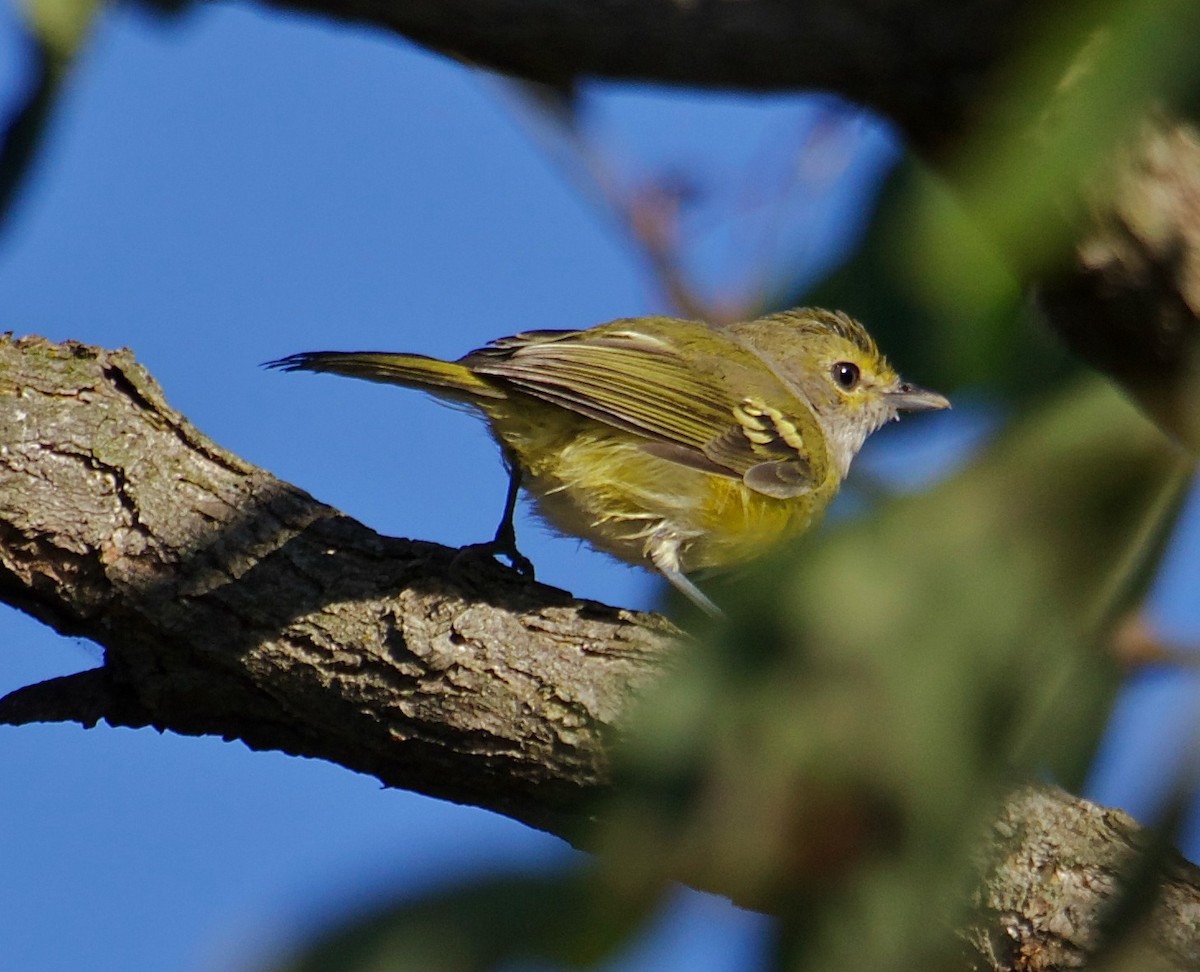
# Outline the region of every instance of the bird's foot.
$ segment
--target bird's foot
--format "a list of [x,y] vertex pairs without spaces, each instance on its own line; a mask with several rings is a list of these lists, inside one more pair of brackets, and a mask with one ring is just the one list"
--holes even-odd
[[511,568],[523,577],[531,581],[535,579],[535,571],[533,563],[518,550],[514,542],[507,542],[499,537],[491,541],[468,545],[460,548],[454,559],[456,565],[464,561],[483,559],[493,560],[499,556],[507,559]]

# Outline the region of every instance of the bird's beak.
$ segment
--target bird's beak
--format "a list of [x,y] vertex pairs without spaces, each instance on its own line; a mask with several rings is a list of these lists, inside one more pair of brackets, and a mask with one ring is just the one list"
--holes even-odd
[[907,383],[902,383],[885,393],[886,399],[890,407],[895,411],[919,412],[946,409],[951,407],[950,401],[941,394]]

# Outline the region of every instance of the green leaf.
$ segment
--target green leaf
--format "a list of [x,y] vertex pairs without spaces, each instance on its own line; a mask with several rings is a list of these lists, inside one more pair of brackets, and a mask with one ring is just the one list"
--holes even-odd
[[424,898],[385,905],[325,934],[304,952],[279,967],[280,972],[479,972],[515,963],[551,964],[555,967],[585,968],[594,966],[626,942],[641,923],[658,896],[632,896],[599,881],[591,868],[581,867],[560,875],[504,877],[444,891]]

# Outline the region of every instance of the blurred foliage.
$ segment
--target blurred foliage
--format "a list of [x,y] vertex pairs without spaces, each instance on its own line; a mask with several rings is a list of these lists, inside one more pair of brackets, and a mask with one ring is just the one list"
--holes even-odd
[[[781,296],[771,302],[789,306],[800,303],[839,307],[868,323],[874,336],[901,373],[927,386],[947,391],[970,387],[985,390],[1009,405],[1054,388],[1078,368],[1033,316],[1022,287],[981,232],[976,230],[950,187],[919,162],[910,159],[893,169],[880,194],[875,217],[855,255],[811,292]],[[915,286],[911,268],[911,243],[901,237],[912,218],[914,199],[944,222],[959,227],[958,249],[965,261],[983,268],[992,281],[990,303],[957,305],[928,301],[925,292]]]
[[1015,425],[964,472],[930,492],[899,499],[733,581],[720,602],[736,606],[728,626],[693,656],[648,705],[630,755],[632,780],[613,815],[616,848],[607,856],[630,868],[666,870],[782,916],[787,953],[804,969],[911,969],[935,963],[954,947],[945,932],[966,903],[970,849],[1000,794],[1016,780],[1048,773],[1070,785],[1079,782],[1118,676],[1106,649],[1110,621],[1138,601],[1187,481],[1185,463],[1159,432],[1108,386],[1091,382],[1073,387]]
[[35,40],[55,72],[59,71],[74,55],[86,38],[91,24],[99,8],[98,0],[25,0],[24,11],[30,34]]
[[26,90],[4,125],[0,139],[0,233],[6,226],[21,185],[32,167],[45,134],[69,62],[85,40],[99,5],[98,0],[26,0],[23,7],[27,28],[25,38],[29,80]]
[[1195,104],[1200,88],[1200,60],[1194,56],[1194,39],[1200,32],[1200,5],[1180,1],[1094,0],[1055,7],[1038,40],[1000,79],[991,112],[952,157],[936,160],[936,168],[911,159],[894,171],[882,195],[876,218],[856,256],[813,293],[776,295],[769,303],[785,307],[804,302],[841,306],[864,319],[904,372],[943,391],[980,385],[1009,402],[1023,402],[1040,391],[1052,391],[1068,372],[1079,369],[1043,330],[1027,296],[1027,287],[1070,259],[1090,202],[1116,176],[1117,147],[1135,140],[1148,111]]
[[[21,6],[26,24],[24,59],[28,78],[25,90],[12,109],[8,118],[0,121],[0,234],[6,228],[25,179],[32,170],[49,129],[53,113],[71,64],[85,44],[103,7],[101,0],[22,0]],[[178,14],[189,6],[189,0],[142,0],[143,7],[164,15]]]
[[[1188,482],[1190,464],[1110,386],[1085,375],[1039,327],[1025,296],[1025,283],[1066,255],[1086,190],[1153,100],[1187,95],[1200,65],[1189,50],[1200,20],[1196,4],[1103,1],[1072,5],[1007,77],[994,113],[939,175],[911,160],[892,173],[860,251],[814,293],[772,296],[766,304],[814,303],[841,307],[864,319],[904,373],[939,390],[983,388],[1015,418],[962,472],[924,494],[882,500],[869,513],[709,588],[730,614],[643,703],[621,758],[618,786],[594,814],[600,823],[580,839],[598,851],[595,862],[558,878],[517,879],[396,906],[332,934],[292,968],[323,972],[384,968],[485,969],[519,962],[585,964],[610,956],[674,878],[779,916],[774,967],[825,972],[960,967],[963,960],[950,930],[964,916],[977,875],[970,854],[998,800],[1014,783],[1045,775],[1078,785],[1119,678],[1108,644],[1114,622],[1137,603],[1149,582]],[[1130,898],[1109,922],[1115,943],[1131,923]],[[420,948],[440,928],[447,948]],[[1152,886],[1150,863],[1135,887]]]
[[52,60],[46,47],[29,36],[27,42],[30,79],[29,88],[5,123],[0,138],[0,233],[7,226],[19,189],[35,158],[57,91],[58,76],[52,67]]
[[465,972],[538,960],[572,968],[590,967],[610,956],[646,918],[652,898],[618,898],[599,881],[591,868],[584,867],[561,876],[513,876],[386,907],[360,917],[285,967],[292,972]]
[[[1013,277],[1025,282],[1044,274],[1067,256],[1084,212],[1088,190],[1112,177],[1117,145],[1134,138],[1149,109],[1192,100],[1200,75],[1194,40],[1200,30],[1200,6],[1185,0],[1093,0],[1054,7],[1036,42],[1008,69],[1002,92],[989,115],[951,159],[941,161],[970,220],[947,219],[939,198],[915,192],[903,231],[897,235],[913,284],[930,304],[971,312],[1005,301]],[[994,245],[998,259],[990,259],[977,247],[981,230]]]

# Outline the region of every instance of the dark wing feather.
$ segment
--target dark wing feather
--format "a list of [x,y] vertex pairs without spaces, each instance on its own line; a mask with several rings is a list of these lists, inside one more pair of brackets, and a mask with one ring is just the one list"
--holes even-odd
[[667,342],[657,337],[631,331],[581,332],[519,334],[468,355],[460,361],[478,374],[500,378],[522,392],[633,433],[699,449],[731,424],[731,398],[716,375],[696,368]]

